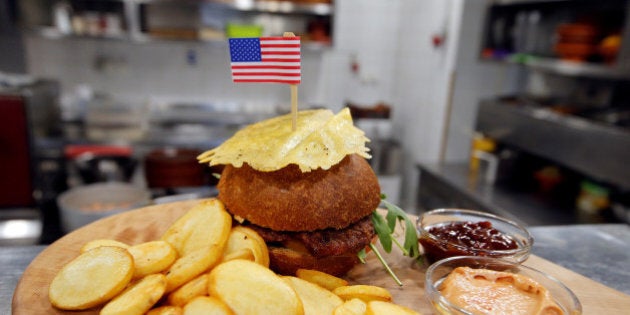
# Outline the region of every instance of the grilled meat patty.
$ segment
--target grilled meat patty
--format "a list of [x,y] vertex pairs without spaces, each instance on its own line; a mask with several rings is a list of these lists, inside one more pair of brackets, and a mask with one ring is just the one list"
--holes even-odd
[[289,241],[298,241],[302,243],[311,255],[317,258],[340,255],[350,253],[356,253],[367,246],[374,238],[376,234],[371,219],[371,214],[352,224],[346,228],[337,230],[332,228],[310,232],[294,232],[276,231],[253,224],[248,224],[247,226],[257,231],[268,244],[273,245],[274,243],[283,244]]

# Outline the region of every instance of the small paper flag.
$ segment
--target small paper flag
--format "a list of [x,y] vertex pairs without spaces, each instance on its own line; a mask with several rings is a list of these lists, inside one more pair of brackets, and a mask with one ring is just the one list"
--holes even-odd
[[231,66],[233,82],[238,83],[245,82],[268,83],[282,83],[295,85],[301,83],[301,67],[300,44],[300,36],[294,37],[271,37],[249,38],[230,38],[229,41],[231,61]]

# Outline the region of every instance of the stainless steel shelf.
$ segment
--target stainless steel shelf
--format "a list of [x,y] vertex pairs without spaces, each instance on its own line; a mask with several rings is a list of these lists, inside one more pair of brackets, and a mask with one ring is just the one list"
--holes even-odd
[[[26,32],[45,38],[57,40],[62,39],[82,39],[105,40],[130,41],[140,43],[163,42],[179,42],[202,43],[215,45],[223,47],[227,47],[227,38],[213,38],[185,39],[169,38],[151,35],[144,33],[133,34],[125,32],[125,33],[118,35],[96,35],[64,33],[53,27],[38,27],[36,28],[28,28]],[[322,51],[333,47],[330,43],[311,41],[303,41],[301,46],[304,51]]]
[[485,211],[519,222],[527,226],[536,225],[558,225],[582,223],[593,223],[582,217],[574,210],[558,207],[549,203],[530,192],[519,191],[502,186],[485,182],[482,177],[471,172],[467,163],[447,163],[445,164],[416,164],[419,172],[418,206],[421,212],[439,208],[461,208]]
[[544,71],[567,76],[596,78],[605,79],[625,79],[630,80],[630,71],[603,64],[583,63],[567,61],[549,58],[539,58],[530,58],[522,64],[533,69]]
[[546,108],[523,105],[515,105],[493,100],[481,102],[478,112],[477,123],[477,130],[496,140],[516,147],[564,165],[595,179],[619,186],[626,189],[630,189],[630,168],[627,164],[630,159],[630,131],[626,128],[606,125],[584,118],[556,113]]
[[[213,3],[222,4],[233,9],[243,11],[250,11],[276,13],[299,14],[326,15],[331,15],[333,12],[333,5],[329,3],[303,3],[287,1],[267,0],[262,1],[250,0],[178,0],[136,0],[135,3],[180,3],[198,4],[205,3]],[[130,0],[122,0],[126,2]]]
[[502,5],[513,5],[534,4],[547,3],[556,2],[568,2],[573,0],[491,0],[492,5],[493,4]]
[[562,60],[558,58],[545,57],[527,56],[520,57],[518,56],[509,56],[501,59],[485,58],[484,61],[493,62],[500,62],[524,66],[530,69],[537,70],[549,73],[572,77],[577,77],[594,78],[616,80],[630,80],[630,69],[626,69],[613,65],[600,64],[585,62],[577,62]]
[[[303,3],[288,1],[268,0],[139,0],[98,0],[105,2],[115,2],[124,4],[122,15],[124,28],[116,34],[80,34],[64,32],[49,24],[42,25],[23,23],[24,29],[32,34],[46,38],[55,39],[75,38],[80,39],[115,40],[131,41],[141,43],[158,41],[216,43],[220,44],[226,41],[220,30],[212,30],[209,36],[204,27],[189,30],[198,32],[197,37],[187,35],[181,38],[168,36],[162,37],[144,32],[141,28],[141,5],[159,5],[196,6],[213,5],[210,9],[214,9],[250,12],[262,14],[282,14],[298,16],[305,21],[311,16],[331,16],[334,11],[334,5],[330,3]],[[301,46],[307,51],[320,51],[332,47],[331,42],[310,41],[304,40]],[[24,9],[24,15],[28,15],[28,10]]]

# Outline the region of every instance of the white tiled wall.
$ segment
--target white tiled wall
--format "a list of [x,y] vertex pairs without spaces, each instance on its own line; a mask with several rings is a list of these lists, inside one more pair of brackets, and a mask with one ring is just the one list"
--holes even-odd
[[[228,53],[226,44],[206,44],[198,43],[164,42],[135,43],[124,41],[104,41],[84,39],[74,39],[52,40],[30,36],[26,41],[29,73],[39,76],[59,78],[65,91],[69,91],[78,84],[88,84],[96,91],[108,93],[122,99],[143,100],[154,98],[166,98],[184,101],[197,100],[210,102],[255,103],[272,106],[285,106],[289,101],[288,86],[272,84],[232,84],[230,75]],[[308,104],[314,98],[320,70],[321,57],[319,53],[304,51],[303,56],[303,70],[305,74],[300,89],[300,100]],[[194,61],[189,61],[191,54]]]
[[[229,59],[226,45],[221,43],[161,42],[138,43],[125,41],[105,41],[85,39],[70,39],[54,40],[28,35],[26,42],[28,72],[34,75],[59,78],[65,91],[69,91],[78,84],[88,84],[98,91],[109,93],[123,99],[143,100],[149,98],[161,98],[218,102],[228,100],[234,103],[259,103],[271,106],[287,106],[289,99],[287,86],[272,84],[232,84],[229,73]],[[299,90],[300,106],[323,105],[339,110],[348,100],[369,105],[382,101],[392,102],[392,85],[398,29],[399,0],[337,0],[334,27],[334,49],[318,50],[303,49],[303,78]],[[350,74],[350,58],[355,54],[361,66],[360,71],[357,75]],[[188,57],[192,53],[197,62],[190,65]]]
[[481,48],[485,9],[486,3],[482,1],[462,1],[462,7],[463,13],[460,20],[462,27],[458,42],[456,57],[456,75],[453,83],[452,100],[444,148],[444,162],[460,162],[468,160],[470,145],[472,139],[479,100],[499,95],[507,95],[519,90],[519,67],[479,60],[479,52]]

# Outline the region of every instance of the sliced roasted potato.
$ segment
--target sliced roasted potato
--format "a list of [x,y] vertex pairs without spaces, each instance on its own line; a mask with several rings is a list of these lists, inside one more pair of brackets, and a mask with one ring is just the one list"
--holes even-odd
[[389,302],[378,301],[374,300],[376,301],[371,301],[367,303],[366,315],[378,315],[382,314],[395,315],[422,315],[417,312],[406,307]]
[[190,301],[184,308],[184,315],[232,315],[234,314],[231,310],[225,303],[220,300],[216,298],[212,297],[202,296],[204,297],[197,297]]
[[332,291],[338,287],[347,286],[348,282],[345,280],[337,277],[317,270],[303,269],[299,269],[295,272],[297,277],[316,284],[325,288]]
[[215,296],[227,304],[237,315],[250,314],[302,315],[304,311],[301,301],[293,288],[271,270],[251,261],[238,259],[220,263],[209,273],[209,288],[210,296]]
[[150,310],[145,314],[147,315],[183,315],[183,310],[180,306],[164,305],[166,306],[161,306]]
[[49,287],[49,299],[53,306],[65,310],[82,310],[99,305],[111,299],[123,290],[132,278],[134,270],[133,258],[125,248],[106,246],[101,246],[83,253],[64,266],[53,279]]
[[168,296],[167,300],[170,305],[181,306],[182,307],[193,299],[199,296],[208,296],[208,274],[205,273],[186,283],[174,291]]
[[151,241],[129,247],[128,249],[129,253],[133,256],[135,265],[134,278],[139,278],[165,270],[171,266],[177,258],[177,252],[168,242],[162,241]]
[[167,293],[171,292],[187,282],[197,277],[211,268],[220,260],[222,253],[218,245],[211,245],[211,246],[199,249],[184,256],[177,259],[171,266],[166,273],[167,286],[166,291]]
[[267,267],[269,266],[269,255],[267,246],[263,238],[255,231],[249,228],[241,226],[235,226],[231,231],[224,251],[223,258],[224,261],[235,259],[236,253],[240,255],[246,255],[242,250],[250,250],[254,259],[253,261]]
[[127,289],[106,304],[100,312],[100,315],[117,315],[121,314],[128,315],[141,315],[146,313],[163,295],[166,287],[166,279],[164,275],[160,273],[147,276],[130,285]]
[[130,247],[128,244],[116,240],[110,239],[95,239],[97,240],[93,240],[86,243],[81,247],[80,252],[82,253],[94,248],[104,246],[111,246],[124,248],[126,249]]
[[[366,313],[367,305],[365,302],[357,298],[353,298],[346,301],[341,305],[340,305],[333,311],[332,315],[362,315]],[[385,314],[390,315],[385,313]]]
[[389,291],[384,288],[376,286],[368,285],[351,285],[349,286],[345,286],[339,287],[333,290],[333,294],[334,293],[344,300],[349,300],[354,298],[358,298],[367,303],[371,301],[376,300],[388,302],[392,300],[392,297]]
[[223,262],[232,260],[237,259],[241,259],[245,260],[254,261],[255,263],[255,259],[254,254],[251,249],[247,248],[241,248],[226,255],[225,252],[221,260]]
[[328,290],[318,285],[296,277],[287,276],[282,278],[291,285],[298,295],[303,305],[305,315],[310,315],[331,314],[337,306],[343,304],[343,300]]
[[228,212],[226,211],[222,202],[215,198],[211,199],[205,200],[192,208],[185,214],[174,222],[161,237],[161,239],[171,244],[177,251],[180,256],[185,256],[202,248],[207,248],[211,246],[215,246],[222,251],[228,238],[231,229],[232,219]]

